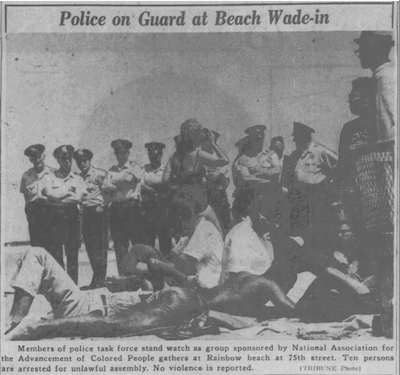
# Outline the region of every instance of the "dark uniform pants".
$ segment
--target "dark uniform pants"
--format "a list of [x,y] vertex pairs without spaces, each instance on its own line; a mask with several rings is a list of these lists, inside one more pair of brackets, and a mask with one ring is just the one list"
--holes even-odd
[[92,206],[83,208],[82,223],[82,233],[85,246],[93,272],[93,278],[92,276],[91,286],[98,287],[104,286],[106,276],[107,268],[108,235],[107,210],[105,209],[101,212],[96,212],[97,206]]
[[68,274],[75,283],[78,284],[78,254],[80,246],[80,213],[77,206],[61,206],[49,205],[50,231],[50,244],[48,250],[50,253],[62,267],[65,269],[63,257],[63,247],[64,245],[67,261],[67,265],[66,269]]
[[167,221],[166,213],[167,207],[165,202],[155,199],[142,202],[142,207],[144,222],[145,244],[155,247],[155,241],[157,236],[159,241],[159,247],[161,252],[165,257],[171,251],[172,245],[172,241]]
[[29,230],[30,240],[30,245],[37,247],[42,247],[47,249],[49,245],[49,219],[47,203],[44,199],[39,199],[27,203],[25,207]]
[[132,246],[136,244],[145,242],[143,219],[139,202],[135,200],[127,200],[129,201],[116,202],[112,202],[109,209],[109,220],[110,232],[114,245],[118,271],[120,276],[124,276],[123,260],[129,249],[129,241],[131,242]]

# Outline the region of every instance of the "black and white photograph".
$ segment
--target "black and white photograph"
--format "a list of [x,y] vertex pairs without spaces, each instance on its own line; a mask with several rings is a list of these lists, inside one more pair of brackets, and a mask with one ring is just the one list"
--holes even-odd
[[2,2],[1,191],[1,373],[150,372],[217,374],[297,373],[310,374],[395,374],[398,369],[398,256],[397,235],[398,39],[398,3],[241,3],[32,3]]

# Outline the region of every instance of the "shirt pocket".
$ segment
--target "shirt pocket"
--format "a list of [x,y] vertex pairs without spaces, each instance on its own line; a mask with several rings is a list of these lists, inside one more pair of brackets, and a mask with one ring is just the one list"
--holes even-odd
[[93,193],[93,192],[97,191],[98,187],[96,183],[94,181],[90,181],[86,183],[86,188],[89,193]]
[[305,163],[305,170],[309,173],[314,173],[312,174],[319,172],[320,169],[318,161],[315,159],[308,159]]

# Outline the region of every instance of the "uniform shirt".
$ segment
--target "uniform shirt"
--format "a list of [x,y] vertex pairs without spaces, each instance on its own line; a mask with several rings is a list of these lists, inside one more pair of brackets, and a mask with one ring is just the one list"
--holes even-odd
[[226,280],[230,273],[237,273],[243,271],[256,275],[262,275],[269,269],[274,259],[273,247],[271,241],[267,238],[261,237],[253,230],[251,218],[248,217],[232,228],[227,235],[225,239],[224,251],[222,264],[223,270],[223,280]]
[[327,176],[337,165],[338,157],[334,152],[321,145],[311,142],[308,148],[303,151],[297,149],[291,154],[289,158],[291,178],[294,184],[298,183],[310,185],[316,185],[326,180]]
[[144,168],[144,183],[149,186],[157,185],[161,183],[165,168],[164,166],[161,166],[156,170],[152,168],[151,164],[146,164]]
[[395,139],[395,120],[397,119],[396,110],[396,74],[394,66],[392,62],[386,62],[377,68],[373,73],[372,78],[375,84],[376,100],[376,109],[377,133],[378,141],[387,141]]
[[[278,181],[281,171],[281,164],[278,155],[273,151],[269,150],[265,150],[253,157],[242,155],[234,162],[232,169],[233,177],[235,185],[238,189],[245,188],[248,184],[245,177],[258,174],[264,174],[259,178],[269,179]],[[266,185],[262,185],[264,189]]]
[[106,171],[91,166],[86,174],[80,172],[80,175],[83,179],[85,183],[87,192],[83,200],[83,207],[104,206],[104,200],[101,189],[104,180],[107,173]]
[[51,203],[57,205],[77,205],[76,196],[81,197],[87,194],[85,183],[79,175],[72,171],[65,177],[57,170],[43,177],[43,187],[42,191],[46,188],[48,196],[60,196],[70,191],[76,194],[73,196],[64,198],[61,202],[56,202],[52,201]]
[[20,192],[24,195],[26,203],[31,202],[39,198],[43,198],[42,193],[42,182],[44,177],[52,172],[52,171],[49,167],[45,166],[43,171],[38,174],[33,167],[31,168],[23,174],[22,179],[21,177]]
[[[111,201],[123,201],[129,199],[134,199],[141,200],[141,184],[143,180],[143,170],[141,166],[136,163],[132,161],[128,161],[121,167],[115,165],[111,167],[106,176],[104,181],[103,186],[114,185],[114,182],[117,186],[117,190],[112,191],[107,195]],[[128,182],[127,178],[131,175],[135,177],[140,181],[135,181],[135,180]]]
[[196,266],[197,272],[198,282],[201,287],[209,289],[219,285],[221,279],[223,246],[223,239],[221,234],[213,223],[203,217],[199,221],[194,232],[185,248],[184,248],[183,253],[189,255],[197,260]]

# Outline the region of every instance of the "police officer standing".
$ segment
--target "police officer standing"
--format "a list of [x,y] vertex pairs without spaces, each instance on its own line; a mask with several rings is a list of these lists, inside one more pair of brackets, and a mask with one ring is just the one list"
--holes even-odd
[[244,130],[249,135],[241,141],[238,145],[241,149],[241,154],[234,162],[232,168],[232,173],[234,182],[236,189],[234,193],[235,199],[232,209],[234,217],[237,220],[244,216],[248,216],[251,203],[254,199],[258,200],[260,211],[269,220],[271,220],[276,208],[276,194],[278,190],[278,182],[281,171],[280,162],[278,156],[274,151],[268,150],[264,150],[264,142],[266,125],[256,125]]
[[332,224],[330,193],[329,188],[338,159],[336,154],[325,147],[312,141],[312,135],[315,131],[311,127],[295,121],[294,125],[293,138],[296,148],[289,157],[288,164],[288,181],[290,210],[291,208],[289,223],[292,233],[303,233],[306,229],[312,242],[311,246],[322,251],[328,251],[330,240],[329,228]]
[[161,181],[165,170],[162,164],[163,149],[165,148],[165,144],[158,142],[151,142],[144,145],[147,150],[150,163],[146,164],[144,168],[144,179],[142,187],[142,207],[144,215],[144,223],[145,227],[146,243],[154,247],[156,236],[158,237],[160,251],[165,257],[170,251],[172,246],[171,237],[169,233],[168,225],[166,217],[167,201],[167,185]]
[[48,226],[49,222],[46,205],[46,200],[42,193],[42,179],[52,171],[45,165],[45,147],[41,144],[34,144],[25,149],[24,154],[29,157],[30,162],[33,164],[33,168],[31,168],[23,174],[20,186],[20,191],[24,196],[26,204],[25,205],[25,210],[27,218],[30,238],[30,246],[36,246],[43,247],[47,249],[49,244],[49,230]]
[[109,208],[109,221],[110,233],[114,243],[118,271],[120,276],[124,276],[124,270],[122,262],[129,249],[129,240],[132,245],[145,242],[145,237],[143,231],[143,218],[141,214],[141,183],[143,171],[141,167],[136,163],[129,160],[130,150],[133,144],[129,141],[120,139],[112,141],[111,146],[117,159],[118,163],[110,168],[103,183],[103,191],[107,200],[111,202]]
[[93,272],[92,279],[90,285],[81,289],[91,289],[100,288],[105,286],[105,282],[107,267],[108,233],[107,212],[103,196],[101,191],[103,182],[107,172],[101,169],[96,168],[91,165],[93,154],[90,150],[84,149],[78,149],[73,155],[78,167],[81,171],[80,175],[86,184],[87,194],[83,199],[82,222],[82,234],[86,249]]
[[80,245],[80,205],[86,192],[85,184],[82,178],[71,170],[74,148],[70,145],[63,145],[56,148],[53,153],[59,165],[59,169],[49,174],[44,178],[43,185],[43,195],[47,197],[49,210],[50,228],[50,242],[49,251],[60,265],[64,267],[63,254],[63,247],[64,245],[67,262],[67,272],[74,282],[78,284],[78,253]]

